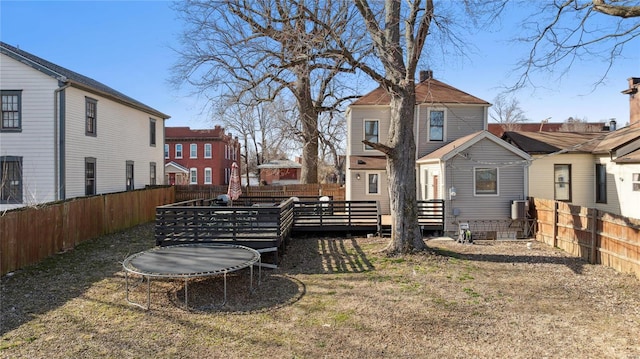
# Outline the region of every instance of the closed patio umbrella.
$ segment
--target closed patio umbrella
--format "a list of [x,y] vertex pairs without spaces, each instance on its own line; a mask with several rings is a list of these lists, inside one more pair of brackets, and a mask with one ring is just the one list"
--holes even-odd
[[238,199],[242,193],[241,182],[239,171],[239,167],[235,161],[232,165],[229,181],[229,185],[227,194],[230,200],[233,201]]

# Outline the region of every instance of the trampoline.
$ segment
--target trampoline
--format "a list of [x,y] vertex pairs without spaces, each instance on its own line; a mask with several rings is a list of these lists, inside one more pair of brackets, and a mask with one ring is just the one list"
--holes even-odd
[[[128,303],[148,310],[150,306],[150,285],[152,278],[175,279],[184,279],[184,292],[185,308],[188,309],[188,279],[218,275],[222,274],[224,278],[224,297],[222,307],[227,301],[227,274],[249,267],[250,275],[249,290],[253,292],[253,267],[258,261],[259,273],[258,284],[260,280],[261,275],[260,262],[260,253],[248,247],[236,245],[205,243],[198,244],[187,244],[162,247],[157,247],[131,255],[124,260],[126,299]],[[143,283],[147,279],[147,306],[130,300],[129,295],[130,291],[129,278],[130,274],[140,275]]]

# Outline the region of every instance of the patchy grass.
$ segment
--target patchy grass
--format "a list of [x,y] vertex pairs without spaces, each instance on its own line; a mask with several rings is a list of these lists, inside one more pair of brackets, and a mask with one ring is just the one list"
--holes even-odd
[[[524,242],[481,241],[471,246],[450,241],[428,240],[431,251],[387,259],[381,251],[387,245],[387,238],[301,238],[292,240],[277,270],[263,270],[262,283],[251,294],[248,289],[248,270],[228,276],[228,303],[222,308],[222,279],[217,277],[190,281],[189,288],[190,311],[183,310],[184,297],[182,281],[153,281],[151,287],[152,310],[144,311],[125,302],[124,279],[121,263],[128,255],[154,246],[152,224],[86,242],[77,248],[0,279],[1,319],[0,357],[13,358],[332,358],[461,358],[465,357],[488,358],[579,357],[640,358],[640,280],[601,266],[590,265],[537,242],[529,250]],[[132,299],[146,302],[146,284],[133,289]]]

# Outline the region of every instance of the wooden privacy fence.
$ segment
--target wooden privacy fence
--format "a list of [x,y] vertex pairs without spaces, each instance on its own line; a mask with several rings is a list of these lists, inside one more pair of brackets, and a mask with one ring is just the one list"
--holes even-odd
[[73,248],[80,243],[86,240],[132,227],[138,224],[153,221],[155,217],[156,206],[174,202],[174,187],[158,187],[148,189],[78,198],[63,202],[48,204],[8,211],[0,216],[0,276],[4,274],[37,262],[56,253]]
[[571,205],[563,202],[533,198],[532,202],[536,217],[537,230],[536,239],[554,247],[557,247],[592,264],[601,264],[615,269],[620,272],[634,274],[640,279],[640,220],[615,215],[595,209]]
[[[296,185],[274,186],[246,186],[242,187],[242,194],[240,198],[247,197],[258,197],[287,198],[291,197],[308,198],[318,198],[322,196],[327,196],[337,201],[345,200],[345,188],[337,184],[294,184]],[[190,200],[205,198],[215,198],[219,195],[227,193],[228,186],[194,185],[189,185],[185,186],[175,186],[176,190],[176,201],[180,202]]]

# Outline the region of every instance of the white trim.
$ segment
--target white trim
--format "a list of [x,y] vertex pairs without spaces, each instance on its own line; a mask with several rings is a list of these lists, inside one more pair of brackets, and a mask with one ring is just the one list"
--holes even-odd
[[[499,167],[495,166],[474,166],[472,174],[473,178],[473,197],[500,197],[500,174]],[[480,193],[480,194],[476,192],[476,169],[496,169],[496,193]]]
[[[377,122],[377,143],[380,143],[380,139],[381,126],[380,128],[381,123],[380,119],[368,119],[364,118],[362,123],[363,129],[363,140],[366,140],[366,124],[368,121],[371,122]],[[368,149],[367,147],[368,146],[363,143],[363,151],[366,152],[380,152],[372,148]]]
[[[189,158],[196,159],[198,158],[197,153],[198,148],[197,143],[191,143],[189,146],[190,153]],[[194,148],[195,146],[195,150],[194,152]],[[194,153],[195,151],[195,155]]]
[[[205,169],[204,167],[204,184],[212,184],[212,170],[210,167],[206,167]],[[207,176],[209,177],[207,181]]]
[[[205,143],[204,146],[204,158],[212,158],[212,144],[210,143]],[[207,156],[207,146],[209,149],[209,153]]]
[[164,158],[166,159],[170,159],[170,145],[166,143],[164,145]]
[[[183,145],[181,144],[175,144],[175,158],[178,159],[182,159],[183,157]],[[178,155],[178,146],[180,147],[180,152],[179,150],[180,155]]]
[[[427,115],[427,135],[426,142],[432,142],[445,143],[447,140],[447,130],[446,132],[447,124],[447,111],[445,107],[429,107]],[[430,140],[431,134],[431,112],[442,112],[443,114],[442,140]]]
[[[189,173],[189,184],[198,184],[197,181],[197,168],[190,168]],[[195,173],[195,181],[194,183],[193,179]]]
[[[364,181],[365,179],[365,195],[370,196],[379,196],[381,193],[381,180],[382,176],[380,171],[366,171]],[[377,177],[377,192],[373,193],[370,193],[369,184],[369,176],[371,175],[376,175]]]

